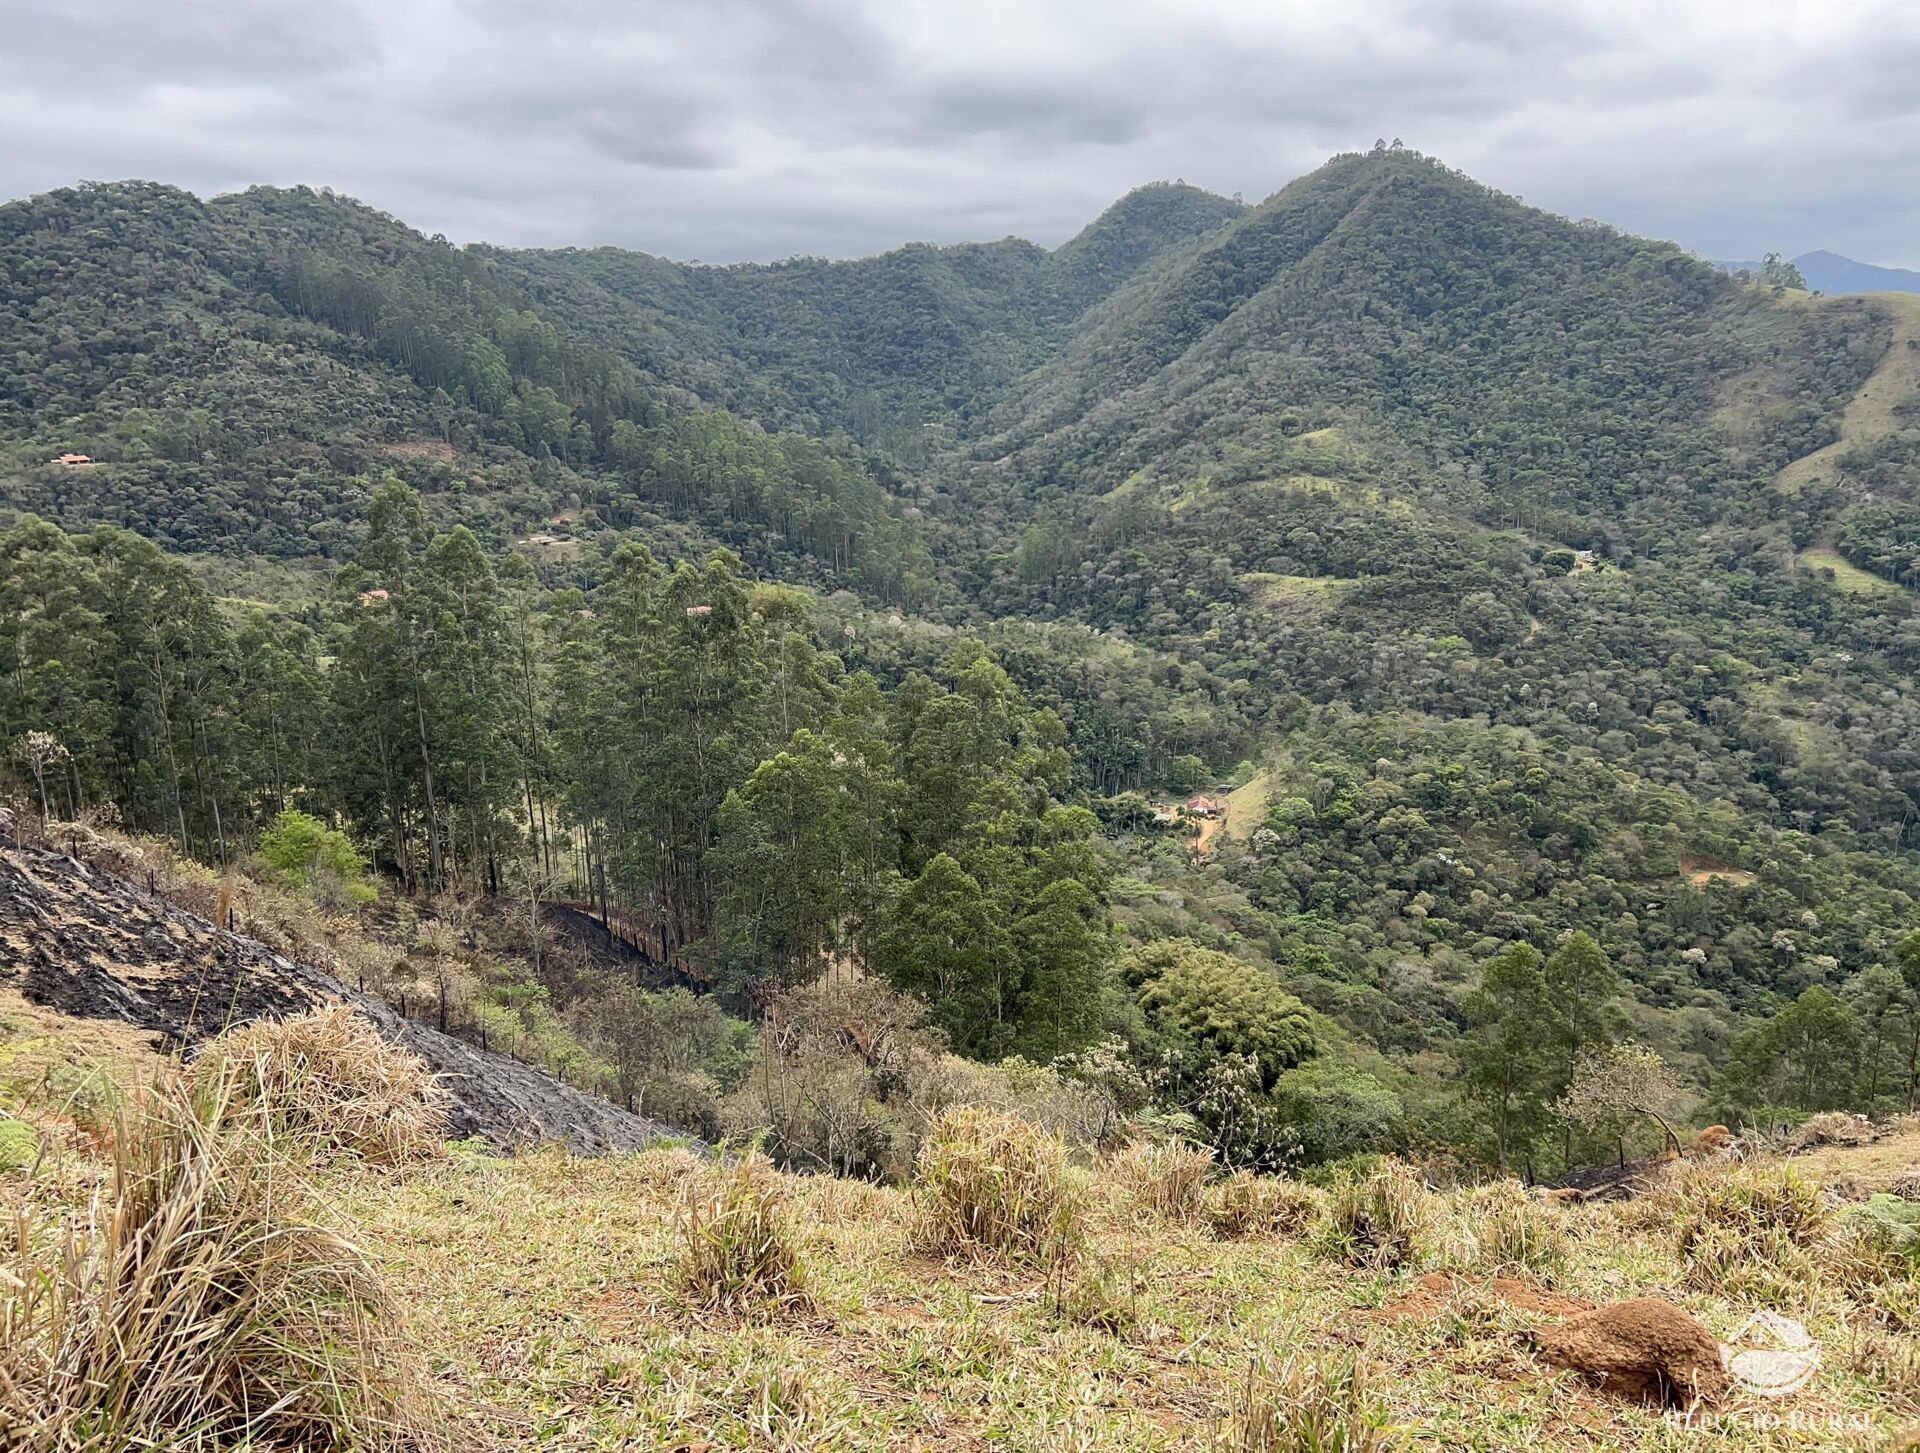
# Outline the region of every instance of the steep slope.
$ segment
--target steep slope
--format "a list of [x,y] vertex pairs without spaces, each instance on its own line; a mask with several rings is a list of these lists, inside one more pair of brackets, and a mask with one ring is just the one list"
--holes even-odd
[[[1867,593],[1920,589],[1920,298],[1910,293],[1884,293],[1868,299],[1891,321],[1892,341],[1875,370],[1846,405],[1835,441],[1792,462],[1777,475],[1776,487],[1793,497],[1819,535],[1803,544],[1801,559],[1816,568],[1832,570],[1841,587]],[[1832,307],[1826,300],[1811,300],[1808,307]]]
[[449,1129],[454,1138],[480,1136],[508,1150],[550,1140],[587,1155],[640,1149],[678,1133],[575,1090],[514,1059],[480,1048],[394,1013],[387,1005],[241,934],[226,932],[122,877],[51,850],[17,844],[0,818],[0,985],[22,993],[28,1002],[74,1018],[116,1019],[150,1033],[166,1048],[194,1045],[235,1024],[291,1014],[328,1002],[347,1002],[385,1037],[421,1057],[453,1095]]
[[[1708,420],[1717,383],[1763,354],[1831,406],[1860,381],[1844,330],[1873,326],[1863,313],[1792,314],[1669,247],[1538,213],[1412,153],[1383,152],[1341,158],[1290,186],[1183,258],[1183,266],[1135,283],[1090,316],[1064,354],[1025,382],[997,418],[992,453],[1010,456],[1016,474],[1045,475],[1067,457],[1092,458],[1081,485],[1112,488],[1140,468],[1170,480],[1213,472],[1219,461],[1283,470],[1293,437],[1330,424],[1372,431],[1416,468],[1465,475],[1461,502],[1481,515],[1570,511],[1618,516],[1670,474],[1711,472],[1718,462]],[[1782,432],[1766,442],[1785,462],[1803,443]]]

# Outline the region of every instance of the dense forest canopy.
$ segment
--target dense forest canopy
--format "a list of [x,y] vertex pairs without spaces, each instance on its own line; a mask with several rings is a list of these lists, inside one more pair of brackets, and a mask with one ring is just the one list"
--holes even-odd
[[[1252,208],[1170,182],[1140,188],[1058,250],[1017,241],[717,268],[615,251],[460,249],[328,192],[258,188],[207,202],[156,184],[89,185],[0,207],[0,722],[20,800],[55,817],[105,810],[216,864],[328,831],[399,895],[508,895],[569,902],[632,935],[651,967],[702,998],[716,1084],[747,1062],[732,1020],[772,1023],[806,986],[851,973],[888,988],[956,1051],[1118,1079],[1232,1159],[1263,1163],[1422,1147],[1545,1170],[1584,1152],[1561,1109],[1578,1064],[1603,1045],[1645,1045],[1686,1081],[1701,1119],[1913,1103],[1920,1079],[1920,312],[1885,297],[1827,298],[1723,274],[1669,246],[1539,213],[1409,151],[1341,156]],[[598,999],[572,1006],[631,1077],[654,1075],[642,1026]],[[1227,803],[1196,837],[1173,805],[1197,792]]]

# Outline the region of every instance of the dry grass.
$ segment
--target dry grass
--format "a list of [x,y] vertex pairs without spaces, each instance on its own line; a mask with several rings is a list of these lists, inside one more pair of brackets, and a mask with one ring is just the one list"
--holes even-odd
[[1800,1175],[1790,1164],[1762,1164],[1723,1169],[1693,1169],[1675,1176],[1648,1197],[1642,1215],[1656,1225],[1662,1219],[1672,1226],[1690,1285],[1771,1304],[1792,1305],[1802,1302],[1821,1276],[1816,1250],[1830,1235],[1832,1217],[1819,1184]]
[[1276,1372],[1259,1364],[1250,1367],[1230,1409],[1220,1447],[1235,1453],[1383,1453],[1405,1446],[1404,1434],[1393,1426],[1370,1392],[1370,1367],[1364,1355],[1355,1354],[1318,1363],[1292,1358]]
[[1183,1224],[1198,1220],[1202,1213],[1207,1178],[1213,1164],[1212,1150],[1173,1140],[1132,1142],[1108,1158],[1102,1168],[1105,1179],[1115,1185],[1128,1204],[1137,1212]]
[[[545,1151],[506,1161],[460,1154],[413,1175],[351,1175],[354,1214],[388,1229],[389,1272],[431,1337],[451,1395],[488,1411],[470,1426],[516,1448],[604,1453],[637,1448],[921,1450],[966,1453],[990,1448],[1145,1453],[1217,1451],[1223,1413],[1241,1394],[1250,1358],[1330,1365],[1367,1342],[1369,1390],[1427,1448],[1678,1453],[1672,1422],[1545,1374],[1525,1352],[1524,1328],[1556,1313],[1548,1303],[1510,1302],[1513,1286],[1460,1278],[1437,1296],[1411,1276],[1352,1268],[1287,1239],[1227,1241],[1135,1217],[1089,1216],[1081,1254],[1062,1284],[1042,1269],[986,1256],[934,1264],[916,1249],[925,1195],[812,1175],[780,1175],[789,1223],[802,1233],[816,1315],[754,1319],[686,1315],[679,1279],[680,1234],[672,1215],[695,1168],[678,1152],[591,1163]],[[1624,1235],[1607,1205],[1566,1208],[1571,1235],[1559,1293],[1600,1302],[1647,1294],[1678,1301],[1718,1335],[1729,1335],[1753,1308],[1747,1301],[1687,1287],[1671,1229]],[[1794,1313],[1829,1354],[1817,1384],[1780,1409],[1807,1422],[1767,1447],[1782,1453],[1857,1453],[1898,1427],[1894,1398],[1876,1378],[1846,1366],[1849,1306],[1832,1296]],[[1436,1238],[1445,1230],[1445,1198],[1435,1197]],[[1737,1444],[1738,1431],[1700,1443]]]
[[945,1112],[934,1122],[918,1157],[916,1172],[922,1203],[920,1242],[925,1249],[947,1255],[992,1255],[1020,1262],[1055,1264],[1074,1260],[1082,1237],[1080,1197],[1069,1179],[1065,1141],[1011,1115],[964,1106]]
[[690,1178],[681,1213],[683,1240],[679,1274],[684,1294],[695,1304],[713,1310],[769,1312],[810,1306],[803,1260],[784,1211],[785,1194],[769,1160],[753,1151],[730,1164],[705,1170]]
[[418,1057],[382,1038],[370,1022],[345,1005],[333,1005],[280,1020],[263,1021],[229,1032],[201,1063],[215,1076],[231,1076],[237,1067],[245,1070],[235,1084],[271,1107],[282,1123],[310,1139],[318,1149],[350,1154],[374,1164],[396,1164],[440,1154],[446,1134],[449,1095]]
[[355,1245],[311,1220],[317,1206],[301,1139],[288,1133],[258,1094],[245,1064],[218,1060],[189,1074],[170,1064],[124,1107],[114,1134],[108,1181],[81,1222],[60,1229],[18,1212],[10,1261],[0,1279],[0,1429],[31,1430],[31,1446],[71,1453],[155,1447],[416,1448],[431,1441],[424,1401],[389,1331],[395,1315],[379,1280]]
[[[1810,484],[1836,476],[1838,457],[1850,448],[1897,431],[1902,425],[1903,410],[1920,397],[1920,353],[1907,345],[1920,337],[1920,297],[1903,294],[1878,294],[1873,302],[1887,314],[1892,326],[1890,345],[1878,365],[1845,409],[1840,422],[1840,439],[1788,464],[1776,477],[1776,489],[1795,495]],[[1825,300],[1814,300],[1811,306],[1820,308]]]
[[1367,1174],[1342,1173],[1331,1188],[1326,1242],[1330,1252],[1352,1265],[1388,1270],[1417,1264],[1426,1253],[1436,1220],[1436,1200],[1415,1172],[1402,1161],[1387,1159]]
[[1484,1273],[1529,1272],[1549,1276],[1566,1261],[1568,1246],[1563,1214],[1533,1197],[1519,1182],[1509,1179],[1477,1187],[1454,1197],[1454,1208],[1473,1244],[1472,1268]]
[[1269,1235],[1303,1239],[1321,1229],[1327,1215],[1327,1195],[1316,1187],[1286,1178],[1262,1176],[1241,1169],[1207,1189],[1203,1215],[1216,1235],[1225,1241]]
[[[1455,1276],[1450,1285],[1320,1256],[1321,1240],[1226,1239],[1145,1217],[1089,1215],[1074,1263],[1039,1267],[986,1254],[934,1265],[919,1250],[928,1193],[821,1176],[776,1174],[782,1217],[802,1247],[814,1314],[746,1318],[690,1312],[682,1276],[685,1198],[712,1167],[681,1149],[589,1162],[548,1148],[509,1158],[458,1146],[449,1156],[394,1171],[343,1158],[324,1170],[329,1224],[356,1240],[366,1227],[380,1280],[432,1357],[437,1401],[459,1411],[459,1447],[606,1453],[641,1448],[962,1452],[992,1448],[1089,1453],[1217,1453],[1235,1432],[1289,1437],[1265,1370],[1248,1383],[1247,1366],[1336,1369],[1364,1343],[1367,1398],[1427,1447],[1668,1453],[1697,1444],[1832,1453],[1882,1446],[1916,1415],[1905,1390],[1920,1337],[1882,1301],[1908,1285],[1893,1279],[1857,1291],[1828,1284],[1792,1312],[1827,1353],[1813,1386],[1764,1410],[1797,1420],[1791,1429],[1745,1442],[1741,1425],[1686,1436],[1659,1413],[1545,1374],[1525,1351],[1525,1328],[1557,1312],[1509,1283]],[[1679,1302],[1718,1336],[1729,1336],[1754,1309],[1750,1299],[1690,1281],[1669,1213],[1627,1227],[1608,1205],[1551,1209],[1568,1229],[1567,1261],[1553,1279],[1560,1296],[1601,1302],[1648,1295]],[[74,1140],[33,1175],[0,1186],[48,1213],[34,1223],[51,1239],[62,1213],[83,1220],[94,1181],[81,1172],[89,1150]],[[1441,1267],[1472,1197],[1430,1195],[1421,1270]],[[1088,1173],[1070,1166],[1061,1180],[1069,1195]],[[1209,1184],[1210,1208],[1240,1178]],[[1835,1248],[1830,1237],[1818,1247],[1824,1275]],[[1880,1157],[1886,1140],[1851,1152]]]
[[1140,1327],[1142,1298],[1149,1276],[1141,1265],[1115,1256],[1082,1257],[1076,1264],[1060,1267],[1053,1273],[1050,1297],[1055,1313],[1063,1320],[1119,1336],[1134,1334]]

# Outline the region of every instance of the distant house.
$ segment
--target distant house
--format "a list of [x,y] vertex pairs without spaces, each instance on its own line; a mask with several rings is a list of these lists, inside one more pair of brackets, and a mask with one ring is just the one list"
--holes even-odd
[[690,618],[701,618],[711,615],[713,606],[704,604],[685,607],[685,615]]
[[1226,802],[1201,795],[1196,795],[1190,799],[1186,805],[1187,815],[1205,818],[1214,818],[1224,816],[1226,809]]
[[88,455],[67,452],[50,461],[52,464],[69,467],[81,467],[92,466],[95,462]]
[[1153,820],[1157,823],[1170,825],[1176,823],[1180,816],[1180,809],[1172,804],[1154,804],[1152,808]]
[[378,588],[362,592],[359,597],[359,602],[363,607],[386,601],[390,598],[389,591],[383,588]]

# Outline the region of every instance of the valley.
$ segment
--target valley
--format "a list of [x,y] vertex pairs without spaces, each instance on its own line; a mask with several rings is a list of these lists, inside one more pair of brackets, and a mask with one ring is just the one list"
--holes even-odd
[[[46,1250],[140,1144],[211,1146],[248,1186],[286,1166],[375,1271],[427,1358],[365,1356],[485,1443],[529,1447],[1294,1448],[1257,1432],[1319,1405],[1448,1447],[1674,1447],[1672,1419],[1547,1359],[1563,1319],[1640,1296],[1681,1306],[1711,1347],[1756,1304],[1791,1310],[1828,1349],[1809,1448],[1891,1437],[1915,1414],[1912,1187],[1897,1178],[1920,1089],[1920,305],[1902,293],[1821,298],[1724,274],[1672,245],[1539,211],[1396,143],[1338,156],[1253,205],[1171,181],[1140,186],[1053,250],[1018,239],[715,267],[614,249],[457,246],[329,190],[259,187],[204,199],[156,182],[89,183],[0,205],[0,941],[0,1091],[36,1149],[0,1174]],[[371,1030],[339,1072],[453,1084],[399,1110],[427,1149],[389,1166],[306,1123],[281,1026],[336,1007]],[[947,1194],[971,1217],[1025,1216],[968,1177],[1025,1156],[1046,1216],[993,1245],[937,1237]],[[1635,1159],[1661,1169],[1618,1206],[1548,1198],[1538,1188]],[[1835,1148],[1801,1139],[1871,1122],[1873,1139]]]

